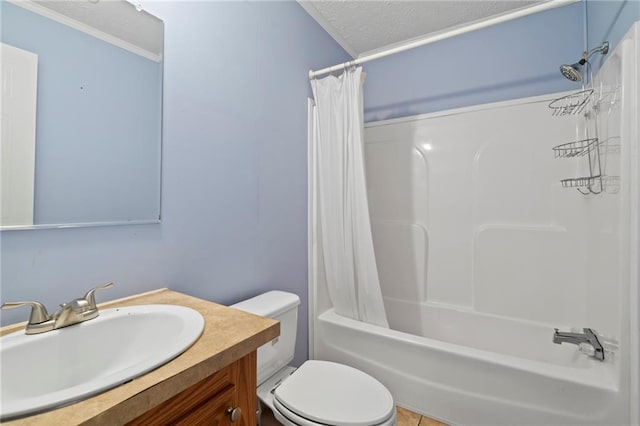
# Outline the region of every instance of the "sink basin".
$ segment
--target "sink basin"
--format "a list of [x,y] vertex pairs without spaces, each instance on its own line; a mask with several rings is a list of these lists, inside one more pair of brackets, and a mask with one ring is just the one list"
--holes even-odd
[[0,338],[0,370],[1,376],[0,409],[0,419],[4,420],[43,411],[86,398],[131,380],[171,360],[183,352],[200,337],[204,326],[204,318],[196,311],[186,307],[170,305],[142,305],[138,306],[101,310],[98,318],[65,328],[35,335],[25,335],[23,330]]

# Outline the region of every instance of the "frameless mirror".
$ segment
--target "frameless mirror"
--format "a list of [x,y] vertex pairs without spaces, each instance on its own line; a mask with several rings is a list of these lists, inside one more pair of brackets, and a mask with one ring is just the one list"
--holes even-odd
[[160,217],[161,123],[162,116],[163,22],[133,4],[123,0],[50,1],[4,0],[0,2],[1,32],[2,123],[0,145],[0,230],[158,222]]

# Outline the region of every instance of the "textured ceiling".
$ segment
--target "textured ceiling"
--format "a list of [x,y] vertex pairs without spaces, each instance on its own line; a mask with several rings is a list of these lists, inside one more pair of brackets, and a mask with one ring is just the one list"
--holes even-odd
[[450,0],[446,1],[436,0],[392,1],[346,0],[298,0],[311,16],[348,52],[355,57],[364,53],[429,34],[440,32],[452,28],[544,2],[545,1],[485,0]]
[[77,1],[39,0],[34,3],[120,39],[160,56],[163,48],[163,22],[144,11],[137,12],[133,5],[123,0],[107,0]]

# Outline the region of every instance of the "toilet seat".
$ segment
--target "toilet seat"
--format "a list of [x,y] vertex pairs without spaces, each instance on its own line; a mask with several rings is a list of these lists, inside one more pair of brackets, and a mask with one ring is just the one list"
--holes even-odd
[[[303,418],[288,410],[280,404],[274,399],[273,401],[275,405],[272,409],[275,418],[281,423],[286,426],[327,426],[326,424],[313,422],[307,419]],[[376,426],[398,426],[395,409],[391,417],[384,422]]]
[[279,413],[294,424],[307,426],[326,425],[355,426],[378,426],[395,424],[395,406],[390,392],[378,381],[364,372],[348,366],[326,361],[311,360],[306,362],[273,390],[273,406]]

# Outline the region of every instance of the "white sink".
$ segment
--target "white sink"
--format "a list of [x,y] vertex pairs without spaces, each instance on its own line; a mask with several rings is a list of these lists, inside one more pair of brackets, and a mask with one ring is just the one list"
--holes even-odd
[[143,305],[131,307],[101,310],[99,317],[76,325],[35,335],[25,335],[23,330],[0,338],[0,419],[4,420],[42,411],[86,398],[126,382],[168,362],[183,352],[200,337],[204,326],[204,318],[196,311],[186,307],[170,305]]

